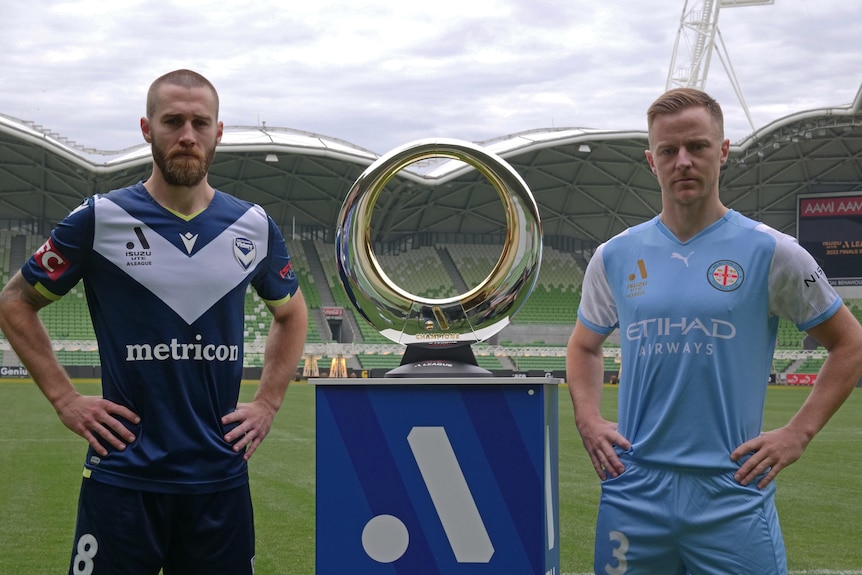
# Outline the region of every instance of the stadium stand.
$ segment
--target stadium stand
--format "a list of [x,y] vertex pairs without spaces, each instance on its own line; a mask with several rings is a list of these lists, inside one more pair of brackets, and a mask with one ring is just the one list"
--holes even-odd
[[343,308],[345,312],[355,317],[355,322],[360,334],[353,334],[360,341],[367,343],[389,344],[389,340],[381,335],[363,319],[355,316],[356,312],[347,295],[341,285],[339,278],[334,246],[321,240],[315,240],[312,245],[318,257],[325,275],[324,284],[329,291],[336,306]]
[[773,373],[783,373],[794,363],[794,359],[780,358],[773,358]]
[[[439,244],[383,257],[380,263],[397,283],[426,297],[448,297],[440,294],[456,293],[456,279],[472,286],[483,280],[500,255],[498,247],[479,244]],[[358,328],[357,342],[384,345],[383,351],[358,353],[351,363],[356,370],[390,369],[399,365],[402,355],[355,312],[340,284],[333,246],[322,241],[289,243],[299,280],[310,309],[319,311],[322,305],[321,290],[348,314],[353,315]],[[542,266],[533,294],[513,322],[526,328],[548,324],[562,324],[568,329],[574,324],[583,271],[571,255],[550,248],[544,250]],[[57,340],[57,354],[63,364],[69,366],[98,366],[99,359],[82,284],[78,284],[64,298],[40,311],[40,315],[50,332]],[[477,363],[488,370],[565,370],[564,348],[560,343],[535,339],[526,344],[503,339],[499,344],[505,351],[501,354],[498,347],[476,352]],[[774,372],[780,374],[792,369],[794,373],[816,373],[823,361],[822,357],[801,355],[804,335],[791,323],[783,319],[779,323],[777,349],[784,352],[784,356],[776,356],[773,362]],[[262,367],[263,349],[269,325],[269,313],[264,302],[250,289],[246,296],[245,367]],[[9,266],[13,234],[7,230],[0,233],[0,275],[7,279],[13,273]],[[309,322],[308,342],[324,344],[331,341],[328,333],[320,333],[314,321]],[[605,371],[610,373],[619,371],[618,348],[609,348],[605,360]],[[310,248],[319,259],[325,274],[325,278],[316,278],[308,264]],[[454,261],[459,277],[454,279],[441,260],[440,253],[447,253]],[[29,251],[41,246],[42,238],[31,233],[21,244]],[[850,299],[845,302],[856,317],[862,321],[862,300]],[[316,356],[321,372],[328,372],[331,356]],[[430,274],[421,273],[422,269],[433,270]],[[296,368],[302,371],[304,361]]]
[[421,246],[412,250],[393,254],[377,254],[377,259],[381,268],[392,281],[400,287],[409,292],[424,298],[437,299],[449,298],[458,294],[453,281],[435,249],[429,246]]
[[785,349],[797,349],[801,348],[803,337],[804,339],[805,333],[801,332],[789,321],[783,318],[779,319],[777,347]]
[[809,374],[813,374],[818,372],[824,361],[825,358],[811,357],[803,360],[801,364],[795,368],[795,373]]
[[543,356],[534,356],[528,355],[513,358],[513,362],[517,369],[526,371],[533,370],[539,370],[543,371],[554,370],[565,370],[565,357],[551,356],[547,355]]
[[[576,128],[529,130],[480,143],[510,162],[532,190],[542,219],[544,252],[535,290],[511,324],[477,353],[477,360],[510,369],[536,361],[544,368],[559,366],[567,337],[575,321],[583,269],[598,243],[655,215],[660,205],[654,177],[645,162],[646,133],[641,130],[616,131]],[[210,172],[210,182],[222,191],[262,205],[284,231],[311,314],[307,351],[326,372],[332,357],[344,352],[352,368],[397,358],[401,349],[375,331],[356,313],[339,282],[334,251],[335,217],[350,186],[379,155],[337,139],[286,128],[227,126]],[[434,159],[409,166],[387,183],[388,198],[375,207],[374,221],[386,223],[374,229],[373,246],[385,270],[403,287],[425,297],[446,297],[478,284],[495,264],[506,224],[497,193],[482,175],[448,160]],[[849,105],[799,112],[773,122],[733,145],[722,175],[722,199],[729,206],[786,233],[795,234],[797,199],[799,195],[857,193],[862,189],[857,153],[862,141],[862,88]],[[152,156],[147,144],[113,153],[83,148],[38,127],[0,114],[0,279],[5,281],[43,241],[49,230],[85,197],[147,178]],[[83,289],[78,285],[68,296],[41,312],[66,365],[90,365],[96,360]],[[805,338],[791,323],[780,322],[774,366],[778,372],[798,369],[819,351],[803,349]],[[259,368],[268,321],[265,305],[251,292],[247,296],[246,365]],[[841,292],[854,314],[862,321],[862,287],[851,287]],[[335,339],[322,309],[329,306],[344,309],[340,336]],[[613,339],[606,349],[606,372],[618,370]],[[2,362],[15,362],[6,345]]]

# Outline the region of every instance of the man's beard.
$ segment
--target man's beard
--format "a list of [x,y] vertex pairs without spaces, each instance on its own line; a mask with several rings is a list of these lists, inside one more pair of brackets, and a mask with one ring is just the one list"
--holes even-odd
[[[174,152],[167,153],[154,141],[152,147],[153,158],[167,183],[174,186],[193,187],[200,183],[205,178],[214,158],[215,151],[214,147],[204,155],[199,149],[178,147]],[[193,154],[194,158],[186,154]]]

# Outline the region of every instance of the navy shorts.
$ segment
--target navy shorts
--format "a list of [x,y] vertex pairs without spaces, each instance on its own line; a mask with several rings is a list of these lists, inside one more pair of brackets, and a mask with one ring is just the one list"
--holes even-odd
[[771,483],[762,491],[753,485],[743,486],[733,478],[733,473],[701,472],[645,465],[623,458],[626,469],[621,475],[603,482],[597,525],[594,568],[596,573],[612,575],[651,575],[659,573],[669,575],[787,575],[785,548],[774,502],[775,483]]
[[69,575],[158,575],[161,568],[165,575],[252,575],[254,571],[254,532],[252,506],[248,484],[240,487],[208,494],[167,494],[125,489],[84,478],[78,505],[78,514]]

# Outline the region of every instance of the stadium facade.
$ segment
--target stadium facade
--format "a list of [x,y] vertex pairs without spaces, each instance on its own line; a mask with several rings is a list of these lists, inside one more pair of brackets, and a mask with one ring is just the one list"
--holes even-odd
[[[573,128],[526,131],[479,143],[507,160],[527,182],[539,206],[548,261],[543,261],[538,287],[550,291],[548,306],[562,310],[560,323],[543,321],[541,312],[521,317],[488,344],[487,354],[504,356],[503,367],[511,367],[511,358],[539,355],[559,358],[574,317],[580,272],[598,244],[630,226],[649,219],[660,210],[660,192],[644,156],[647,132]],[[307,132],[263,126],[226,128],[210,173],[210,184],[228,193],[259,204],[280,224],[292,248],[310,269],[304,289],[321,292],[311,297],[315,324],[307,351],[313,357],[375,353],[397,354],[399,349],[373,338],[341,302],[340,286],[327,270],[334,255],[335,222],[342,203],[354,180],[379,156],[344,141]],[[862,192],[862,86],[851,104],[794,113],[764,126],[733,145],[720,182],[724,204],[790,235],[796,235],[798,197]],[[152,169],[148,144],[113,152],[87,149],[31,123],[0,115],[0,276],[7,279],[58,222],[85,197],[144,180]],[[471,257],[455,246],[477,246],[480,253],[501,246],[506,218],[495,189],[476,170],[456,160],[434,159],[416,163],[395,175],[376,201],[369,237],[381,259],[413,259],[437,253],[452,280],[450,287],[457,294],[469,275],[457,267]],[[850,302],[862,301],[862,286],[840,286],[840,294]],[[800,343],[779,352],[793,360],[808,354]],[[93,348],[90,342],[75,337],[77,349]],[[6,341],[3,365],[14,365]],[[255,334],[250,332],[246,350],[256,350]],[[472,265],[485,266],[473,256]],[[567,264],[573,268],[565,278]]]

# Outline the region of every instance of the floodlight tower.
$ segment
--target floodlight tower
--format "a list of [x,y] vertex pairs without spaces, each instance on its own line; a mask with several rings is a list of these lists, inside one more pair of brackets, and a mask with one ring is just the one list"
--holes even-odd
[[[774,4],[774,0],[685,0],[665,89],[677,87],[691,87],[703,90],[706,83],[713,51],[718,55],[753,130],[755,129],[753,121],[734,71],[718,26],[719,9],[724,8]],[[688,60],[683,59],[680,54],[681,39],[688,50]]]

